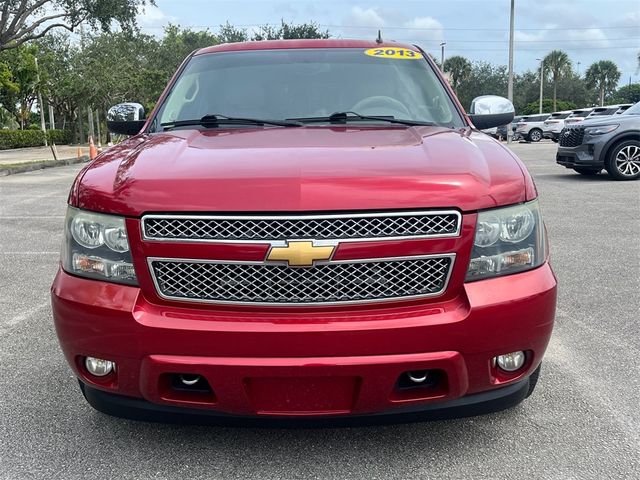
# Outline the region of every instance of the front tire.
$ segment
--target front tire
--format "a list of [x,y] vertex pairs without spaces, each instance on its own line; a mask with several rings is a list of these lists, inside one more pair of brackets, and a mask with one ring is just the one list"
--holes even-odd
[[542,138],[543,135],[541,130],[536,128],[534,128],[529,132],[528,136],[528,140],[532,142],[539,142]]
[[605,163],[605,167],[610,176],[616,180],[637,180],[640,176],[640,141],[636,140],[628,140],[622,142],[615,146],[609,154]]
[[577,168],[573,168],[573,170],[582,175],[589,176],[594,176],[600,173],[601,169],[601,168],[596,169],[579,167]]

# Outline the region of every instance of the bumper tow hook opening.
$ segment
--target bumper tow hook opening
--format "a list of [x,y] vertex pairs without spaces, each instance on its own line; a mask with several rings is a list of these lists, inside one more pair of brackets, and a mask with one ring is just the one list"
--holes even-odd
[[427,380],[428,376],[428,371],[424,370],[422,371],[411,371],[407,372],[407,376],[409,380],[415,384],[421,384],[425,382]]
[[179,374],[179,379],[182,384],[186,386],[193,386],[197,384],[201,379],[201,375],[189,374]]

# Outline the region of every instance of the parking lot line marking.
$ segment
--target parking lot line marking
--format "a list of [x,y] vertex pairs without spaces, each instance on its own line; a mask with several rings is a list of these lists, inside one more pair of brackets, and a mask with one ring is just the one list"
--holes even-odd
[[36,252],[26,252],[22,251],[24,252],[2,252],[3,255],[53,255],[53,254],[57,255],[61,252],[48,251]]
[[1,216],[0,214],[0,219],[42,219],[51,218],[58,219],[65,218],[65,216],[63,215],[40,216]]

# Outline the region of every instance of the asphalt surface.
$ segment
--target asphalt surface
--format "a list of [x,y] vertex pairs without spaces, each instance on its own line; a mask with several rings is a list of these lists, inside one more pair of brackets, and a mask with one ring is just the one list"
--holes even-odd
[[552,245],[553,265],[560,283],[557,323],[535,394],[519,406],[506,412],[466,419],[376,427],[319,429],[261,429],[179,426],[140,423],[108,417],[92,410],[84,401],[58,347],[49,306],[49,287],[56,270],[67,191],[80,166],[61,167],[0,178],[0,479],[40,478],[45,479],[170,479],[177,478],[210,479],[349,478],[380,479],[434,478],[438,479],[523,478],[566,479],[640,478],[640,382],[640,294],[640,182],[613,182],[605,175],[589,179],[555,165],[553,143],[513,146],[535,177]]

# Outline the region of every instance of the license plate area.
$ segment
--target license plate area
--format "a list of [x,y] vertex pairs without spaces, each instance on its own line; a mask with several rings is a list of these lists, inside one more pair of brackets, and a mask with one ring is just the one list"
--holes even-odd
[[361,378],[354,376],[311,376],[309,377],[258,377],[245,379],[245,385],[249,399],[256,413],[264,415],[330,415],[351,413],[357,398],[361,382]]

